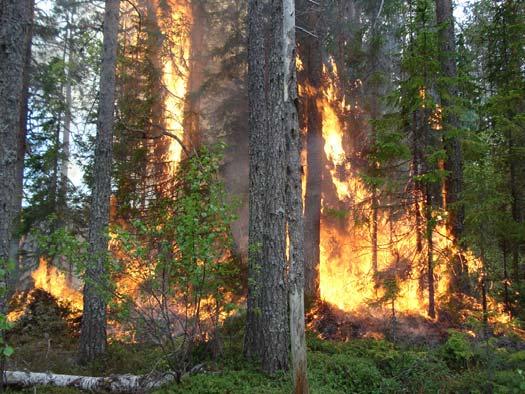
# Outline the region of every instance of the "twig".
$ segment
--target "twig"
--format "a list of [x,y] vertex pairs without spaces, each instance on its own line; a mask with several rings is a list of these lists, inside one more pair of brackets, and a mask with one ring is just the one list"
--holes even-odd
[[294,27],[300,31],[301,31],[317,39],[319,39],[319,37],[313,33],[297,25]]

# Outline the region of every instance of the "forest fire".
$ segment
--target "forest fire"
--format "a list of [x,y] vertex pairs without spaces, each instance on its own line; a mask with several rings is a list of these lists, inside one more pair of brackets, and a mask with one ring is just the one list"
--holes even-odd
[[[185,136],[184,125],[189,80],[190,38],[192,22],[191,6],[187,0],[171,0],[166,4],[153,0],[149,5],[155,10],[161,32],[164,36],[160,55],[161,61],[163,94],[162,92],[163,109],[162,118],[166,134],[159,145],[166,145],[164,161],[167,165],[162,172],[166,180],[172,177],[181,161]],[[153,267],[146,268],[138,261],[127,259],[117,234],[110,233],[109,247],[111,254],[125,265],[123,270],[115,279],[116,288],[113,290],[117,300],[132,299],[136,300],[136,306],[146,306],[153,303],[147,298],[141,297],[141,286],[152,273]],[[37,270],[31,273],[35,289],[44,290],[56,298],[59,303],[70,306],[74,312],[82,312],[83,303],[81,290],[74,288],[73,281],[78,281],[78,278],[69,277],[62,269],[54,266],[41,257]],[[126,333],[120,331],[124,329],[115,321],[110,321],[112,326],[111,334],[117,338],[124,338]],[[23,307],[9,313],[9,320],[16,321],[24,314]],[[112,220],[114,220],[117,201],[112,196]],[[155,155],[155,146],[152,146],[150,154]],[[25,300],[24,304],[29,304],[30,300]]]
[[[426,244],[420,247],[413,214],[403,207],[387,202],[381,207],[374,207],[371,190],[350,158],[352,149],[348,136],[355,126],[343,120],[344,115],[360,110],[347,103],[346,96],[341,93],[338,82],[338,68],[332,60],[329,65],[323,65],[323,86],[317,102],[318,110],[322,115],[322,135],[324,143],[325,166],[322,195],[322,212],[320,244],[320,295],[322,300],[345,312],[389,313],[396,312],[426,317],[428,308],[427,284],[425,277],[425,263],[428,253]],[[162,176],[172,177],[182,159],[185,140],[185,122],[190,73],[192,10],[188,0],[170,0],[168,8],[153,2],[164,38],[162,48],[163,120],[167,135],[162,138],[167,147],[165,160],[169,171]],[[435,218],[438,224],[433,231],[435,261],[434,270],[436,299],[445,298],[450,292],[450,275],[448,263],[456,248],[445,224],[444,218]],[[140,263],[127,259],[117,239],[113,238],[109,247],[116,258],[126,262],[126,267],[116,281],[116,294],[133,299],[146,306],[152,300],[140,299],[139,294],[142,285],[151,273]],[[48,291],[60,300],[69,302],[78,310],[82,310],[82,297],[78,291],[69,287],[64,275],[61,271],[41,260],[39,268],[32,274],[35,281],[35,287]],[[313,86],[299,86],[301,94],[314,95]],[[435,130],[440,129],[441,109],[433,119]],[[479,264],[473,255],[467,253],[467,266]],[[299,56],[297,62],[299,71],[304,67]],[[303,199],[307,185],[303,177]],[[422,211],[422,204],[418,203],[418,210]],[[303,150],[303,162],[307,153]]]
[[524,1],[378,0],[368,1],[106,0],[102,2],[63,0],[3,1],[0,25],[0,388],[22,390],[48,386],[95,392],[228,392],[233,391],[307,394],[311,392],[511,392],[525,388],[525,208],[524,113],[525,5]]
[[175,137],[168,137],[168,155],[167,159],[170,164],[171,175],[175,171],[182,158],[183,149],[185,112],[189,79],[189,68],[191,49],[190,33],[192,24],[191,6],[187,0],[170,0],[169,5],[172,14],[162,17],[162,10],[159,6],[159,15],[163,23],[162,29],[168,41],[165,49],[167,53],[163,60],[162,80],[166,91],[164,98],[164,119],[166,130]]
[[[366,185],[358,169],[353,167],[350,157],[352,148],[346,141],[345,133],[351,133],[353,125],[343,124],[342,115],[351,111],[351,107],[338,99],[337,68],[333,63],[331,73],[325,65],[323,72],[324,87],[322,96],[318,101],[318,109],[322,115],[322,131],[328,181],[323,183],[320,258],[320,295],[323,300],[345,312],[388,313],[402,313],[424,317],[428,317],[428,282],[425,275],[428,250],[417,238],[418,229],[413,213],[402,207],[397,207],[392,203],[384,203],[382,207],[374,207],[371,188]],[[436,215],[437,224],[433,230],[434,282],[436,300],[442,300],[450,294],[450,273],[449,261],[456,251],[456,246],[445,225],[444,213],[440,218]],[[472,254],[463,255],[467,260],[466,264],[471,268],[478,263]],[[419,211],[423,203],[417,203]]]
[[39,267],[31,275],[34,281],[34,288],[45,290],[53,296],[60,302],[67,304],[74,310],[81,311],[83,306],[82,301],[82,295],[80,291],[72,287],[72,279],[68,279],[65,273],[61,271],[57,268],[48,264],[48,262],[43,258],[40,259]]
[[[31,273],[31,277],[33,281],[33,288],[45,291],[55,298],[58,303],[68,308],[75,315],[81,312],[83,307],[83,300],[81,291],[74,286],[74,279],[56,267],[50,265],[45,258],[40,258],[39,265],[36,270]],[[27,294],[21,293],[15,296],[15,307],[8,315],[8,321],[15,322],[24,315],[26,307],[31,303],[31,293]]]

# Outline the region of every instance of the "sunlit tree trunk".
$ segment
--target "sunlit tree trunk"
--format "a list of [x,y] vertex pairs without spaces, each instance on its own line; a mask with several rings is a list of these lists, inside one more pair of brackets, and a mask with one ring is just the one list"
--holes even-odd
[[106,0],[105,6],[103,56],[101,68],[99,114],[94,169],[94,180],[90,213],[89,238],[89,261],[85,272],[84,302],[79,354],[81,361],[86,362],[92,361],[106,351],[107,336],[106,331],[106,302],[104,293],[108,284],[106,265],[108,246],[108,231],[111,188],[112,148],[116,75],[117,42],[119,26],[119,14],[120,0]]
[[[8,259],[16,263],[18,259],[18,246],[23,180],[23,169],[25,148],[29,69],[30,66],[34,0],[0,0],[0,267],[5,270]],[[0,281],[3,292],[0,298],[0,313],[4,313],[10,288],[16,279],[15,277],[8,278],[2,277]],[[4,282],[9,279],[9,283]]]
[[287,206],[289,258],[289,297],[291,352],[294,393],[305,394],[309,392],[308,387],[305,331],[304,284],[304,232],[302,194],[302,179],[301,160],[302,140],[299,127],[297,106],[298,100],[298,92],[296,66],[296,45],[295,24],[296,13],[294,0],[284,0],[283,12],[284,78],[284,94],[285,113],[284,122],[285,128],[288,163],[287,173],[288,177],[286,194],[287,198]]

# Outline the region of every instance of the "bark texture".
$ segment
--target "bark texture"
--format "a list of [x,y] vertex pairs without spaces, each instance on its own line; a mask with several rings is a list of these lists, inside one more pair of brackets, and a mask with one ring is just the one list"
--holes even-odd
[[245,352],[248,357],[260,359],[264,371],[271,374],[288,368],[289,340],[288,301],[286,246],[287,200],[286,196],[287,184],[287,175],[286,106],[284,100],[285,84],[284,77],[285,64],[284,59],[283,0],[272,0],[267,3],[254,0],[249,2],[249,94],[250,116],[250,218],[248,311],[245,341]]
[[[30,60],[34,0],[0,0],[0,7],[0,181],[0,263],[3,269],[8,260],[16,261],[18,256],[18,235],[22,196],[23,174],[23,164],[25,148],[28,76]],[[9,293],[9,287],[0,301],[0,311],[4,311],[6,299]],[[12,285],[14,278],[1,278],[1,287],[8,287],[7,279],[11,279],[8,284]]]
[[271,374],[288,368],[289,343],[286,265],[286,200],[287,168],[285,126],[285,109],[283,97],[284,81],[283,50],[283,0],[272,0],[270,4],[271,38],[269,49],[269,67],[267,92],[268,102],[268,118],[266,155],[265,159],[267,182],[264,198],[265,221],[263,235],[263,262],[261,272],[261,307],[262,311],[261,330],[263,339],[262,366],[267,373]]
[[248,4],[248,66],[249,130],[250,134],[249,141],[250,160],[249,181],[249,219],[248,276],[247,321],[245,330],[244,349],[245,356],[252,359],[257,359],[261,358],[262,338],[260,334],[261,316],[261,270],[263,262],[263,237],[265,213],[264,208],[264,199],[267,177],[265,163],[265,150],[268,144],[266,133],[267,124],[266,93],[266,81],[267,69],[265,59],[265,43],[264,0],[251,0]]
[[304,228],[303,219],[301,153],[302,147],[302,141],[299,128],[297,103],[298,99],[296,64],[295,5],[295,0],[284,0],[283,32],[284,50],[284,83],[285,125],[286,129],[288,166],[287,171],[287,211],[289,248],[288,252],[289,264],[289,297],[291,352],[294,393],[305,394],[309,392],[307,376],[307,365],[305,331],[304,298]]
[[93,191],[90,212],[89,243],[89,255],[92,260],[88,264],[85,276],[83,316],[82,320],[79,355],[82,362],[89,362],[105,352],[107,344],[106,321],[106,303],[104,295],[107,285],[107,274],[105,266],[107,257],[108,243],[108,233],[111,187],[112,151],[116,73],[117,42],[119,26],[119,14],[120,0],[106,0],[104,22],[104,40],[100,84],[100,97],[96,146]]

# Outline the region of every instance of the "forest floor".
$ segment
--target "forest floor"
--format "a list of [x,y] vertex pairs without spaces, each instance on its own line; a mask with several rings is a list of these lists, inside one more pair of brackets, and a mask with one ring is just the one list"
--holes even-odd
[[[319,334],[310,332],[308,336],[308,374],[312,393],[509,393],[525,393],[525,343],[517,336],[509,335],[480,340],[471,334],[450,330],[441,343],[421,343],[368,339],[350,339],[339,341],[319,338]],[[112,342],[106,357],[91,366],[81,367],[74,361],[78,338],[71,328],[71,323],[60,318],[61,310],[44,302],[36,305],[15,327],[10,337],[10,343],[15,349],[15,354],[10,358],[8,369],[92,376],[107,376],[113,374],[148,374],[155,367],[162,369],[158,361],[162,357],[157,349],[143,345]],[[226,323],[222,333],[222,354],[214,358],[203,348],[197,350],[193,356],[193,362],[203,364],[202,371],[157,391],[156,394],[181,393],[292,393],[289,373],[269,378],[242,357],[242,337],[243,319],[237,318]],[[41,387],[20,391],[30,393],[78,393],[78,390]]]

